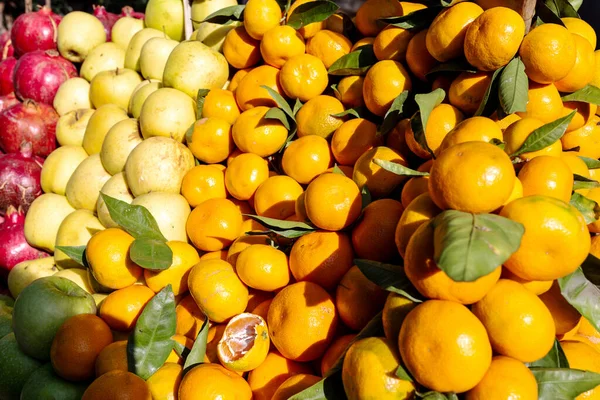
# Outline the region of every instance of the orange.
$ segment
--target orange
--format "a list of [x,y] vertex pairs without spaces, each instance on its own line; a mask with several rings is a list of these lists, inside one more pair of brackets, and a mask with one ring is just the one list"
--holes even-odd
[[573,174],[567,163],[560,158],[548,156],[539,156],[526,163],[519,172],[518,177],[523,186],[523,196],[543,195],[553,197],[561,200],[565,202],[569,202],[571,196],[573,185]]
[[220,324],[213,324],[209,329],[207,336],[207,342],[206,351],[204,359],[204,363],[209,363],[220,364],[220,360],[218,358],[218,343],[221,339],[226,326],[226,323]]
[[334,303],[331,297],[323,288],[311,282],[299,282],[283,288],[274,298],[269,308],[267,323],[272,343],[283,356],[294,361],[312,361],[322,356],[334,337],[338,319]]
[[404,118],[398,123],[394,129],[386,135],[385,140],[385,146],[386,146],[397,152],[407,159],[412,153],[408,147],[405,137],[405,132],[408,127],[410,123],[410,119]]
[[255,68],[248,72],[240,81],[236,89],[235,94],[237,103],[242,111],[255,107],[261,106],[272,107],[277,107],[276,103],[267,90],[260,86],[267,86],[279,94],[283,93],[279,83],[279,69],[268,65],[263,65]]
[[367,0],[366,2],[362,3],[356,14],[355,21],[355,25],[363,36],[375,36],[383,29],[385,25],[379,21],[379,19],[392,16],[401,16],[403,13],[402,5],[398,1],[392,0]]
[[436,59],[441,62],[445,62],[463,55],[463,50],[466,34],[469,26],[479,15],[483,13],[483,9],[474,3],[464,2],[445,9],[434,19],[429,28],[426,38],[426,47],[430,54]]
[[[478,109],[491,82],[492,74],[487,72],[480,72],[474,73],[463,72],[452,82],[448,94],[448,98],[450,103],[464,112],[468,114],[474,114]],[[473,4],[471,3],[463,3],[466,4]]]
[[424,9],[427,7],[423,4],[417,3],[415,2],[401,1],[400,4],[402,8],[402,15],[407,15],[419,10]]
[[235,94],[235,92],[241,80],[251,69],[252,68],[248,68],[244,69],[238,70],[231,79],[229,84],[227,90],[230,91]]
[[342,371],[342,379],[345,392],[349,399],[364,399],[369,398],[384,399],[412,399],[415,392],[415,384],[409,381],[403,380],[395,375],[396,370],[401,361],[394,342],[385,338],[375,337],[369,337],[355,342],[349,348],[344,359]]
[[310,54],[317,57],[322,61],[326,68],[330,68],[336,60],[350,52],[352,44],[348,38],[339,33],[324,29],[317,32],[315,35],[308,39],[306,46],[306,53]]
[[260,51],[265,62],[267,64],[280,68],[291,58],[295,56],[304,54],[305,50],[305,45],[303,37],[292,27],[285,25],[276,26],[266,31],[260,43]]
[[283,64],[279,77],[280,85],[287,96],[292,99],[298,99],[304,102],[320,95],[327,88],[328,80],[327,70],[321,59],[309,54],[301,54],[292,56]]
[[371,203],[364,208],[362,216],[358,223],[354,227],[352,231],[352,242],[357,258],[366,259],[381,262],[389,262],[398,257],[398,251],[394,243],[395,230],[404,208],[400,202],[392,199],[380,199]]
[[141,378],[131,372],[121,371],[111,371],[101,376],[92,382],[88,387],[82,396],[82,400],[105,400],[109,399],[130,400],[152,400],[151,392],[146,382]]
[[[302,37],[306,39],[311,37],[315,35],[319,31],[322,29],[325,29],[326,21],[317,22],[311,23],[300,28],[298,31]],[[288,11],[287,16],[287,21],[293,13],[296,8],[301,5],[312,2],[314,0],[295,0],[291,5]]]
[[[425,130],[425,138],[430,149],[435,153],[442,143],[446,135],[460,123],[464,118],[463,113],[454,106],[447,104],[440,104],[431,111]],[[427,159],[431,158],[431,154],[417,142],[410,123],[405,130],[405,139],[408,146],[413,153],[420,158]]]
[[302,187],[293,179],[283,174],[278,176],[273,176],[269,178],[259,186],[254,195],[254,205],[257,215],[282,220],[286,219],[295,214],[295,205],[298,198],[303,192]]
[[406,62],[411,72],[421,81],[427,81],[426,75],[438,62],[429,52],[426,47],[426,38],[428,30],[424,29],[411,38],[406,50]]
[[252,309],[252,313],[260,316],[266,321],[268,317],[268,311],[270,307],[271,301],[272,303],[272,298],[271,298],[262,302]]
[[592,27],[585,21],[583,19],[570,17],[561,18],[567,29],[572,33],[577,34],[586,39],[594,50],[596,47],[597,41],[597,37],[596,33]]
[[389,60],[404,61],[406,58],[407,49],[410,41],[415,34],[409,30],[391,25],[381,31],[376,37],[373,43],[373,51],[378,60]]
[[252,245],[240,252],[235,265],[238,276],[247,286],[256,289],[269,292],[278,290],[286,286],[290,280],[290,272],[287,257],[285,253],[269,245],[256,244]]
[[457,144],[445,150],[433,163],[429,181],[429,189],[431,197],[438,207],[442,209],[453,209],[466,212],[477,213],[483,213],[490,212],[502,206],[509,197],[514,186],[515,174],[510,158],[497,146],[483,142],[476,141]]
[[570,114],[573,110],[577,111],[567,128],[567,133],[581,128],[590,121],[595,114],[597,109],[597,105],[583,102],[577,102],[573,101],[571,102],[564,102],[563,105],[564,105],[563,114],[566,115]]
[[196,302],[201,311],[213,322],[221,323],[238,314],[245,311],[248,300],[248,289],[238,277],[230,263],[216,259],[212,260],[202,260],[193,267],[188,279],[190,293]]
[[484,71],[494,71],[510,62],[518,51],[525,33],[525,24],[522,16],[514,10],[504,7],[497,7],[486,10],[473,21],[468,27],[465,38],[464,51],[467,61],[479,70]]
[[409,91],[413,88],[410,76],[402,64],[396,61],[390,60],[384,60],[378,62],[371,67],[366,74],[363,86],[363,95],[365,104],[369,110],[376,115],[383,117],[391,106],[394,99],[404,91]]
[[532,362],[545,356],[554,344],[555,328],[551,313],[540,299],[519,283],[510,280],[500,279],[484,298],[472,306],[472,311],[483,324],[488,332],[493,349],[496,353],[514,358],[523,362]]
[[316,135],[328,139],[334,132],[338,128],[344,123],[343,118],[333,116],[344,111],[344,107],[342,103],[334,97],[326,95],[320,95],[311,99],[302,106],[296,115],[296,121],[298,129],[297,135],[299,138],[310,135]]
[[95,376],[98,377],[108,372],[116,370],[127,372],[128,370],[127,347],[127,343],[126,339],[121,341],[116,341],[105,346],[100,352],[96,358],[95,363]]
[[282,166],[285,174],[289,176],[301,184],[307,184],[312,181],[315,177],[321,174],[327,170],[331,163],[331,153],[327,141],[322,137],[315,135],[310,135],[293,140],[283,153]]
[[153,399],[167,400],[177,398],[178,391],[182,378],[183,367],[175,363],[165,363],[147,380],[147,384],[151,393]]
[[328,290],[333,290],[345,274],[353,265],[353,251],[350,238],[345,233],[317,231],[301,236],[294,244],[290,252],[289,261],[290,270],[297,281],[307,281],[315,283]]
[[440,210],[433,201],[429,193],[427,192],[416,197],[405,209],[397,225],[395,233],[395,243],[400,254],[403,258],[405,257],[406,249],[410,239],[417,229],[424,223],[432,219],[442,211]]
[[[523,186],[519,178],[516,178],[515,181],[511,194],[508,199],[507,199],[503,205],[503,206],[511,202],[516,199],[524,197],[523,194]],[[494,211],[498,213],[499,210]]]
[[594,49],[590,44],[588,40],[577,34],[572,34],[575,43],[576,53],[576,61],[574,66],[565,77],[555,82],[557,89],[562,92],[573,92],[582,89],[594,79],[596,59],[594,53]]
[[235,147],[232,135],[232,127],[226,120],[215,117],[203,118],[197,121],[194,125],[192,135],[188,145],[194,156],[201,161],[208,164],[219,163],[227,159]]
[[173,255],[171,266],[167,269],[160,271],[155,271],[147,269],[143,271],[146,284],[150,289],[157,293],[165,287],[170,284],[175,297],[188,291],[187,279],[191,269],[200,259],[198,253],[195,248],[186,242],[176,241],[170,241],[166,243],[172,251]]
[[364,78],[360,76],[355,76],[353,75],[342,78],[335,88],[334,93],[337,99],[341,101],[344,106],[348,108],[356,108],[364,105],[363,94],[363,90]]
[[559,284],[555,281],[550,289],[539,296],[549,310],[552,315],[556,329],[556,335],[564,335],[577,328],[582,317],[576,309],[568,303],[566,299],[562,296]]
[[527,75],[530,79],[540,83],[553,83],[565,78],[575,65],[577,56],[577,47],[575,37],[565,28],[556,24],[548,23],[536,27],[529,32],[524,38],[519,51],[519,54],[525,66]]
[[[446,94],[449,92],[451,85],[454,80],[455,74],[441,74],[435,78],[431,84],[431,89],[432,91],[440,88],[444,90]],[[444,102],[448,103],[448,96],[445,97]]]
[[260,244],[264,245],[269,243],[269,238],[265,235],[248,235],[244,234],[234,241],[230,247],[227,253],[227,257],[226,261],[231,264],[234,268],[236,267],[237,259],[242,251],[254,244]]
[[122,331],[129,331],[134,328],[138,318],[147,303],[154,297],[155,293],[146,286],[138,285],[133,285],[110,293],[103,301],[100,308],[99,315],[113,330]]
[[55,372],[62,378],[71,381],[84,381],[95,377],[95,362],[101,351],[113,341],[113,336],[109,326],[100,318],[92,314],[80,314],[67,319],[58,330],[51,345],[51,361]]
[[579,154],[583,156],[597,159],[600,158],[600,127],[597,126],[600,120],[597,116],[592,116],[590,120],[582,127],[573,131],[565,133],[561,138],[562,148],[566,150],[577,148],[579,148]]
[[495,122],[500,128],[503,131],[507,128],[513,123],[521,119],[520,115],[515,114],[511,114],[501,119],[498,119],[498,117],[495,113],[493,117],[492,117]]
[[[506,144],[504,151],[509,155],[514,153],[518,150],[533,131],[543,126],[543,122],[537,119],[530,117],[526,117],[511,124],[504,132],[504,140]],[[521,160],[528,161],[538,156],[545,155],[557,157],[560,157],[562,150],[560,143],[558,141],[538,151],[522,153],[518,156]]]
[[[583,342],[573,341],[565,341],[560,343],[569,363],[570,368],[590,371],[596,373],[600,373],[600,352],[596,351],[593,346]],[[600,389],[597,385],[597,387],[581,394],[575,400],[589,400],[597,398],[600,393]]]
[[209,399],[232,400],[252,400],[252,392],[248,384],[244,379],[234,372],[227,370],[223,366],[216,364],[208,363],[198,365],[189,370],[182,380],[179,389],[178,396],[179,400],[200,400]]
[[[471,141],[481,141],[490,143],[494,139],[501,141],[503,140],[503,136],[501,128],[492,120],[488,118],[479,116],[468,118],[458,123],[443,139],[439,147],[435,150],[435,154],[438,155],[447,148],[448,148],[456,144]],[[431,145],[428,139],[428,144]]]
[[189,170],[183,178],[181,192],[188,202],[191,207],[195,207],[207,200],[215,198],[225,199],[227,195],[224,178],[224,172],[216,168],[212,165],[198,165]]
[[232,125],[240,114],[240,111],[232,91],[221,89],[212,89],[205,98],[202,110],[202,117],[209,118],[213,117],[222,119]]
[[345,122],[338,128],[333,135],[331,143],[331,150],[337,162],[343,165],[352,166],[364,152],[372,148],[382,144],[383,138],[377,132],[377,126],[373,123],[365,119],[359,118],[354,118]]
[[244,11],[244,26],[250,36],[257,40],[261,40],[266,32],[272,28],[279,25],[283,15],[279,4],[274,0],[249,0],[246,4]]
[[322,376],[325,376],[330,369],[334,366],[347,349],[356,336],[356,334],[348,334],[343,336],[338,337],[334,340],[325,353],[322,358],[320,368]]
[[255,154],[251,153],[245,153],[239,155],[229,163],[228,167],[225,173],[225,182],[226,188],[230,195],[239,200],[247,200],[251,198],[257,189],[263,182],[267,180],[269,176],[268,165],[267,161]]
[[551,83],[547,84],[540,84],[532,81],[529,83],[528,98],[526,112],[517,112],[516,114],[523,118],[528,117],[535,118],[544,123],[544,124],[552,122],[559,118],[563,115],[563,103],[559,93],[555,85]]
[[361,196],[359,189],[352,179],[338,174],[328,173],[319,176],[312,181],[307,187],[305,197],[305,206],[307,215],[312,223],[319,228],[324,230],[335,231],[341,230],[349,226],[360,216],[362,203]]
[[417,382],[427,387],[440,392],[450,391],[460,393],[471,389],[479,383],[491,364],[492,354],[489,338],[483,325],[465,306],[454,302],[441,300],[430,300],[416,306],[406,317],[400,331],[398,342],[400,353],[405,365]]
[[536,295],[540,295],[544,293],[550,289],[553,283],[553,280],[547,281],[531,281],[525,280],[512,273],[509,269],[503,268],[501,276],[502,279],[509,279],[517,282],[521,284],[528,290]]
[[187,295],[176,305],[176,333],[187,337],[193,340],[195,340],[202,327],[206,317],[199,308],[191,295]]
[[228,32],[223,43],[222,51],[228,63],[233,67],[239,69],[243,69],[251,67],[259,63],[261,59],[260,45],[260,41],[254,39],[249,35],[244,26],[238,26]]
[[376,159],[379,159],[396,163],[406,166],[408,165],[403,156],[388,147],[380,146],[367,151],[355,162],[353,173],[353,179],[359,188],[367,187],[371,195],[375,198],[379,198],[387,196],[394,188],[402,183],[407,178],[395,174],[385,170],[372,161]]
[[253,153],[261,157],[266,157],[275,153],[282,147],[286,140],[288,135],[288,131],[280,120],[272,119],[266,119],[265,116],[269,110],[269,107],[259,106],[244,111],[237,119],[233,126],[232,133],[234,143],[242,152]]
[[501,215],[524,225],[525,231],[519,249],[503,265],[520,277],[527,280],[554,280],[572,273],[585,259],[590,249],[591,242],[588,229],[582,215],[571,205],[560,200],[545,196],[529,196],[511,202],[502,209]]
[[91,272],[96,281],[103,286],[112,289],[120,289],[134,284],[142,274],[142,270],[138,265],[133,262],[129,256],[129,249],[135,238],[119,228],[110,228],[93,234],[86,247],[86,258]]
[[317,376],[306,374],[299,374],[291,377],[287,379],[282,383],[274,394],[271,400],[286,400],[317,383],[321,378]]
[[496,7],[506,7],[518,12],[520,12],[522,8],[522,4],[521,0],[476,0],[475,2],[479,5],[485,10]]
[[596,50],[594,54],[595,54],[596,64],[593,81],[589,83],[592,85],[598,87],[600,87],[600,51]]
[[354,43],[351,49],[351,53],[355,51],[361,47],[369,45],[371,45],[374,43],[375,37],[363,37]]
[[218,357],[221,363],[228,369],[237,372],[244,372],[252,370],[259,366],[265,359],[269,351],[270,342],[266,324],[262,317],[248,313],[243,313],[232,318],[227,324],[217,347]]
[[387,296],[387,292],[371,281],[363,274],[357,266],[353,266],[344,276],[337,287],[335,296],[336,308],[343,323],[351,329],[357,331],[363,329],[369,322],[384,306]]
[[216,251],[228,247],[238,236],[241,228],[242,220],[242,214],[230,200],[217,198],[206,200],[195,208],[190,214],[186,223],[186,230],[189,238],[193,245],[197,248],[204,251]]
[[387,298],[382,311],[382,320],[385,337],[396,344],[402,324],[410,311],[418,304],[403,296],[392,292],[390,292]]
[[312,374],[311,368],[308,365],[296,362],[285,358],[276,351],[270,351],[264,362],[259,366],[250,372],[247,379],[248,383],[251,387],[254,400],[271,400],[278,387],[291,376],[302,374]]
[[[272,300],[274,293],[270,292],[262,291],[250,288],[249,289],[248,304],[245,311],[247,312],[251,312],[264,302],[268,300]],[[266,321],[266,316],[264,318]]]
[[538,385],[534,375],[523,363],[510,357],[500,356],[494,356],[490,367],[481,381],[473,389],[466,393],[465,400],[500,400],[513,398],[524,400],[534,400],[538,399]]
[[428,186],[429,176],[412,177],[406,182],[402,190],[401,195],[401,202],[403,207],[406,208],[415,198],[424,193],[428,193]]

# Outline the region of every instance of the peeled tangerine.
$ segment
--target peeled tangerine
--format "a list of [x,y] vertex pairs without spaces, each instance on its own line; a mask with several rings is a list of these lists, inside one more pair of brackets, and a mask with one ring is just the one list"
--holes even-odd
[[259,366],[265,359],[269,351],[270,343],[266,322],[263,318],[257,315],[249,313],[243,313],[232,318],[226,326],[222,337],[218,344],[217,351],[220,362],[227,368],[236,372],[244,372],[252,370]]

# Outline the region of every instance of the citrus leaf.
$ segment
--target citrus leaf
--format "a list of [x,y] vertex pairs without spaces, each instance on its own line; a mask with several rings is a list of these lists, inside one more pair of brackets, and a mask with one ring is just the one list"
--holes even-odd
[[600,105],[600,88],[592,85],[587,85],[587,86],[575,92],[566,95],[562,97],[563,102],[575,101],[588,103],[598,105]]
[[518,250],[525,229],[521,224],[495,214],[474,214],[453,210],[447,210],[438,215],[432,222],[434,230],[434,258],[437,265],[442,270],[453,280],[459,282],[472,282],[483,276],[487,275],[503,264],[512,254]]
[[205,100],[205,98],[208,94],[210,91],[210,89],[199,89],[198,92],[196,101],[197,105],[197,119],[201,119],[202,117],[203,108]]
[[302,230],[310,232],[315,230],[315,228],[307,223],[301,222],[283,220],[279,220],[271,218],[254,215],[246,214],[242,214],[258,222],[267,228],[275,232],[283,231],[292,229],[293,230]]
[[245,8],[245,5],[236,5],[223,8],[213,13],[208,16],[202,21],[196,21],[199,22],[208,22],[217,24],[226,25],[236,21],[243,21],[243,12]]
[[287,117],[284,111],[280,108],[276,107],[271,107],[267,112],[264,117],[266,119],[272,119],[280,121],[289,132],[290,126]]
[[520,57],[516,57],[504,68],[500,76],[499,87],[499,101],[503,111],[507,114],[512,114],[516,112],[525,112],[528,101],[528,78],[525,72],[525,67]]
[[207,340],[209,328],[209,323],[208,319],[205,319],[193,345],[185,361],[183,374],[187,373],[190,369],[197,365],[204,363],[204,359],[206,352]]
[[288,25],[295,29],[299,29],[311,23],[324,21],[336,12],[339,8],[339,6],[333,2],[324,0],[317,0],[302,4],[295,8],[288,18],[287,25]]
[[598,330],[600,330],[600,289],[586,278],[581,267],[574,272],[558,280],[562,295],[570,304]]
[[257,235],[258,236],[269,235],[273,233],[277,234],[279,236],[284,237],[289,239],[293,239],[298,238],[307,234],[311,233],[312,231],[303,230],[295,229],[288,229],[286,230],[281,230],[253,231],[245,232],[246,235],[251,236]]
[[583,3],[583,0],[568,0],[568,1],[573,7],[577,12]]
[[585,277],[596,286],[600,286],[600,259],[590,253],[582,264],[581,267]]
[[174,340],[173,347],[173,349],[178,356],[185,360],[187,357],[190,351],[185,345],[181,343]]
[[571,113],[552,122],[544,125],[539,128],[534,130],[527,138],[521,146],[515,153],[511,154],[511,157],[515,157],[524,153],[537,151],[553,144],[561,139],[571,121],[576,113],[576,109]]
[[586,189],[591,189],[600,187],[600,182],[594,180],[577,174],[573,174],[574,178],[573,190]]
[[401,379],[406,381],[413,382],[414,382],[414,380],[405,367],[401,362],[395,373],[396,376]]
[[333,168],[333,173],[338,174],[344,176],[346,176],[342,170],[341,170],[337,164],[335,164]]
[[543,3],[555,14],[561,18],[570,17],[579,18],[578,14],[574,7],[566,0],[543,0]]
[[341,377],[341,371],[337,373],[326,377],[310,387],[292,396],[287,400],[346,400],[347,398],[344,394],[344,389]]
[[59,250],[66,254],[70,258],[74,261],[82,266],[86,267],[85,257],[85,253],[86,247],[85,245],[81,246],[56,246],[55,249]]
[[542,358],[541,359],[531,363],[525,363],[530,368],[536,367],[543,368],[569,368],[569,364],[567,359],[562,348],[558,339],[555,339],[554,345],[547,355]]
[[581,156],[578,157],[583,160],[585,163],[588,169],[600,169],[600,161],[592,158]]
[[298,99],[297,98],[294,104],[293,110],[292,110],[294,117],[303,105],[303,103]]
[[578,193],[573,192],[569,203],[573,206],[581,213],[585,220],[586,224],[592,223],[596,221],[600,218],[600,208],[597,202],[582,195]]
[[446,72],[459,72],[478,73],[477,69],[471,66],[466,60],[463,59],[440,64],[432,68],[426,75],[430,75],[435,73]]
[[562,368],[531,368],[531,371],[535,377],[538,384],[538,400],[573,400],[579,395],[600,385],[600,374],[581,370]]
[[354,263],[369,280],[387,291],[402,295],[414,302],[419,303],[423,301],[419,293],[412,284],[405,274],[402,266],[391,265],[369,260],[355,259]]
[[399,95],[394,99],[390,108],[385,115],[382,123],[377,132],[381,135],[385,135],[392,130],[403,117],[403,108],[404,104],[408,97],[409,92],[405,90]]
[[362,75],[373,65],[378,61],[374,53],[372,45],[366,45],[360,47],[354,51],[341,57],[331,65],[328,71],[330,75],[340,76],[357,75]]
[[438,392],[432,391],[424,393],[420,397],[420,399],[425,400],[449,400],[449,399],[445,394]]
[[429,27],[435,18],[444,8],[440,6],[433,6],[427,8],[415,11],[403,16],[388,17],[379,19],[380,21],[390,25],[408,30],[421,30]]
[[538,26],[541,25],[540,21],[543,21],[545,23],[551,23],[560,25],[564,27],[564,23],[557,14],[555,14],[543,1],[538,1],[536,5],[536,11]]
[[271,88],[265,85],[264,85],[259,86],[263,89],[267,90],[269,94],[275,101],[278,107],[284,111],[293,121],[295,121],[295,117],[293,111],[287,102],[281,95]]
[[366,208],[372,201],[372,196],[370,192],[370,191],[366,185],[364,185],[361,189],[361,195],[362,209]]
[[505,149],[506,143],[496,138],[492,138],[489,142],[489,143],[494,145],[502,149],[503,150]]
[[187,130],[185,134],[186,142],[188,144],[192,143],[192,138],[196,122],[195,122],[191,124],[191,125]]
[[499,97],[498,92],[499,94],[499,79],[500,75],[504,68],[499,68],[493,73],[489,84],[477,110],[473,116],[490,116],[498,107]]
[[152,270],[163,270],[167,269],[172,265],[173,259],[173,254],[171,249],[164,241],[151,238],[140,237],[140,238],[135,239],[131,245],[129,253],[131,260],[142,268]]
[[161,240],[166,242],[166,238],[162,234],[155,219],[145,207],[138,205],[132,205],[123,201],[113,198],[101,192],[100,193],[108,209],[110,216],[113,220],[117,224],[135,238],[141,237],[150,238]]
[[334,117],[341,118],[347,116],[351,116],[357,118],[361,118],[361,116],[359,113],[359,108],[351,108],[342,112],[334,114],[332,114],[330,115]]
[[415,95],[415,101],[419,107],[419,111],[413,115],[410,122],[413,133],[417,142],[421,147],[425,149],[434,157],[434,154],[427,142],[425,132],[429,117],[433,109],[442,103],[446,95],[445,90],[439,88],[427,94],[419,94]]
[[175,298],[170,283],[159,292],[147,303],[139,317],[127,343],[128,369],[145,380],[154,374],[166,361],[173,348],[173,341],[171,337],[176,334]]
[[373,163],[379,166],[385,170],[393,173],[400,176],[429,176],[429,172],[423,172],[411,169],[400,164],[385,160],[381,159],[373,159]]

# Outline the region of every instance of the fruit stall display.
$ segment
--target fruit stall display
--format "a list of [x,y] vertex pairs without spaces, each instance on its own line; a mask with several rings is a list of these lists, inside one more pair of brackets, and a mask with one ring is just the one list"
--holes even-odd
[[243,6],[234,0],[149,0],[143,15],[127,7],[115,15],[98,5],[92,14],[76,11],[60,16],[46,6],[20,15],[0,44],[0,400],[205,400],[280,399],[577,400],[600,398],[600,60],[595,30],[578,15],[582,0],[430,0],[424,1],[366,0],[351,17],[330,0],[248,0]]

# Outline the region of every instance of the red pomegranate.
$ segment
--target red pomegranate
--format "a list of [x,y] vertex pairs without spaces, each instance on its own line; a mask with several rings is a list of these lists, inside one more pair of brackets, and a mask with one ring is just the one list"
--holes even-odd
[[145,17],[145,14],[141,12],[135,12],[133,8],[129,6],[122,7],[122,11],[120,15],[122,17],[132,17],[138,19],[142,19],[142,21]]
[[106,10],[104,6],[99,6],[93,5],[94,10],[93,13],[103,24],[106,35],[107,41],[111,41],[111,31],[113,26],[120,17],[118,14],[111,13]]
[[15,66],[17,62],[16,58],[12,57],[7,57],[4,61],[0,62],[0,97],[8,94],[14,92],[13,79],[13,73]]
[[15,51],[18,56],[37,50],[48,50],[57,49],[57,29],[62,17],[56,14],[49,7],[42,7],[39,11],[22,14],[14,21],[11,31],[11,38]]
[[19,152],[24,143],[30,143],[32,147],[32,153],[37,156],[44,157],[48,156],[56,147],[56,136],[55,132],[58,115],[50,106],[33,101],[28,99],[5,110],[0,113],[0,149],[6,153],[15,153]]
[[0,186],[0,212],[5,213],[9,206],[13,206],[22,208],[24,212],[27,212],[33,200],[42,194],[42,190],[40,181],[43,159],[32,154],[32,147],[30,143],[24,143],[19,153],[7,154],[0,155],[0,182],[3,182]]
[[31,99],[41,103],[52,105],[57,91],[61,84],[70,78],[78,76],[76,68],[71,62],[60,56],[58,52],[54,50],[37,50],[26,54],[19,58],[15,67],[13,77],[13,82],[16,96],[22,100],[27,99]]
[[3,96],[0,96],[0,112],[4,111],[4,110],[9,108],[14,105],[20,103],[20,102],[16,97],[14,93],[15,92],[12,92],[8,94]]

